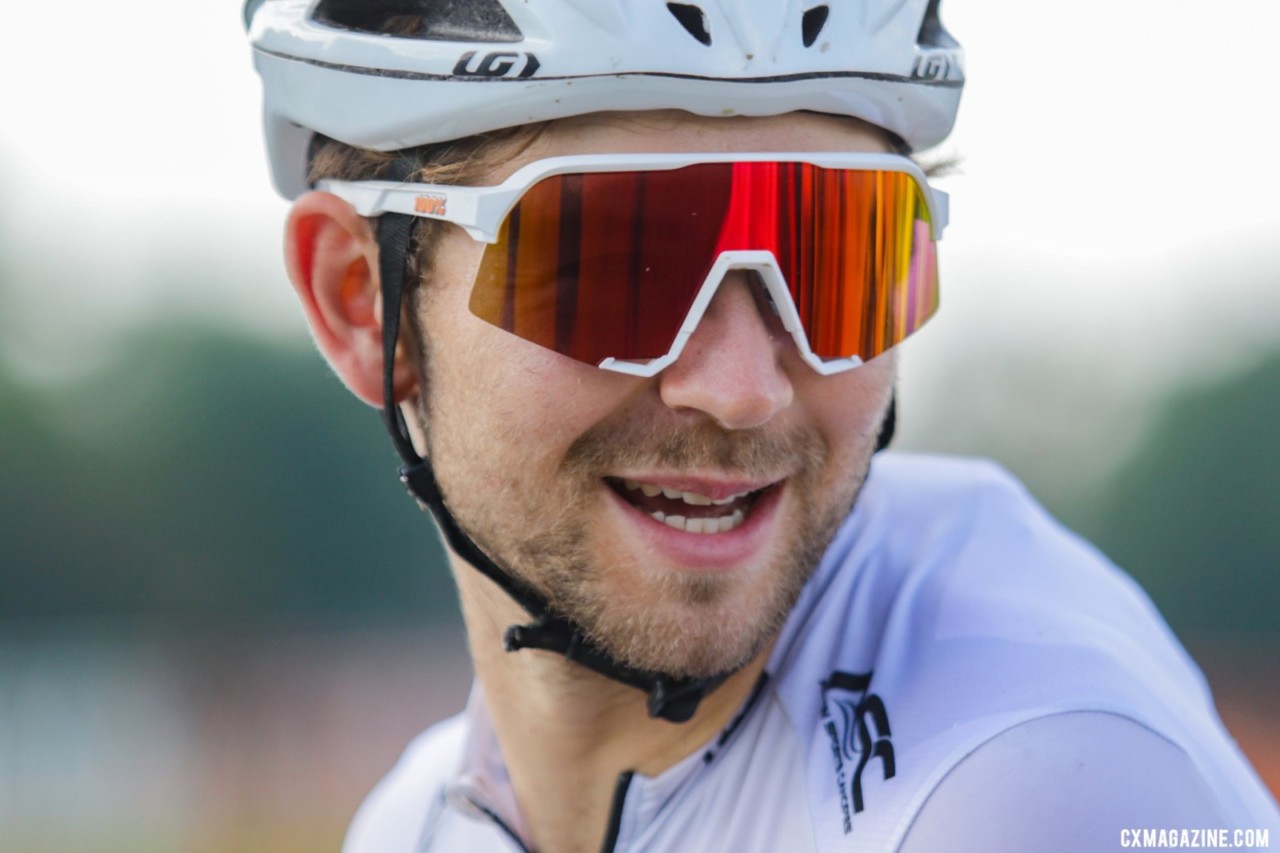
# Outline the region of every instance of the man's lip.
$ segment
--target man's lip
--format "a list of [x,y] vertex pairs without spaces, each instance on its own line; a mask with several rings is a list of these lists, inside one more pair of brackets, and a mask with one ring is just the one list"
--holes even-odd
[[608,474],[605,479],[623,482],[627,481],[701,495],[713,500],[723,500],[768,488],[782,482],[784,478],[766,480],[726,479],[673,474],[631,473]]
[[631,503],[615,489],[606,489],[609,504],[622,524],[618,531],[620,543],[629,543],[635,553],[655,570],[663,569],[678,573],[730,573],[758,570],[778,530],[780,512],[787,486],[785,480],[774,488],[766,489],[755,500],[740,525],[732,530],[713,534],[691,532],[675,528],[657,519]]

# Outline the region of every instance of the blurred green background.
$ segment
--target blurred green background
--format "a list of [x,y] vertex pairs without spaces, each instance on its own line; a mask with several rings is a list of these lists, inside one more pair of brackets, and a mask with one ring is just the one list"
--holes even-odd
[[31,384],[0,367],[0,454],[7,533],[0,547],[0,563],[24,569],[0,574],[0,620],[120,615],[180,626],[271,623],[283,618],[357,619],[376,614],[379,621],[406,622],[452,615],[452,593],[431,528],[395,487],[392,451],[376,441],[380,427],[375,411],[356,406],[308,346],[257,339],[226,329],[182,324],[143,329],[85,376],[55,384]]
[[[312,348],[280,268],[278,243],[285,207],[269,190],[258,122],[259,96],[235,3],[179,4],[138,0],[124,17],[113,4],[69,0],[58,9],[72,25],[50,27],[47,6],[16,4],[0,33],[0,228],[0,851],[308,851],[336,849],[354,809],[416,731],[463,706],[470,679],[455,601],[432,526],[404,494],[376,414],[350,397]],[[1223,168],[1224,152],[1264,150],[1280,131],[1268,84],[1280,7],[1271,0],[1239,0],[1227,11],[1209,4],[1085,1],[1065,15],[1011,0],[943,4],[948,25],[967,47],[969,81],[950,153],[961,157],[942,254],[943,310],[903,351],[899,449],[991,456],[1019,476],[1048,508],[1140,580],[1210,678],[1222,717],[1273,790],[1280,789],[1280,230],[1278,180],[1268,167]]]

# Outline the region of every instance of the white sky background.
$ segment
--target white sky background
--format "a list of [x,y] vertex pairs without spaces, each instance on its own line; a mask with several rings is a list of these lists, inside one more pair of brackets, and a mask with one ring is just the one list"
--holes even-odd
[[[944,151],[963,157],[963,173],[942,183],[952,194],[952,225],[943,244],[943,312],[907,347],[903,397],[912,404],[906,439],[959,450],[990,421],[1027,417],[1035,428],[1081,435],[1115,426],[1084,412],[1121,397],[1138,408],[1178,375],[1213,376],[1280,342],[1280,183],[1274,173],[1277,121],[1275,33],[1280,32],[1280,4],[1273,0],[1084,0],[1056,4],[1006,0],[946,0],[943,20],[967,48],[969,79],[956,132]],[[0,348],[33,374],[54,373],[101,358],[101,348],[144,319],[176,311],[299,338],[306,334],[281,272],[279,237],[285,206],[269,188],[258,120],[260,95],[241,28],[239,2],[63,0],[54,18],[44,3],[10,3],[0,37],[0,282]],[[1053,404],[1000,411],[1038,388],[1051,367],[1072,387]],[[978,414],[957,422],[956,408]]]

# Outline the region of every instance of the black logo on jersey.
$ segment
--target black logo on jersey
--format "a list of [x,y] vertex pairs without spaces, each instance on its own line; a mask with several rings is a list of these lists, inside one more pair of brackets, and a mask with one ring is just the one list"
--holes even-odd
[[460,57],[453,71],[454,76],[494,78],[508,77],[527,78],[532,77],[540,67],[540,62],[533,53],[501,52],[491,52],[476,61],[477,51],[469,51]]
[[843,832],[848,835],[852,830],[852,815],[864,810],[862,780],[871,760],[878,760],[885,780],[895,776],[895,760],[887,711],[883,702],[878,696],[868,691],[872,673],[859,674],[835,671],[822,684],[822,725],[830,741],[843,818]]

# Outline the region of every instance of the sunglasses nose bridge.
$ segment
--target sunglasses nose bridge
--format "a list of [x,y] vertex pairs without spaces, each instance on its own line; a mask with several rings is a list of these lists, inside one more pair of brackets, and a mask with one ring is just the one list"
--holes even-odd
[[720,254],[706,277],[667,354],[644,363],[609,358],[597,365],[602,368],[638,376],[651,377],[664,370],[676,361],[697,329],[720,288],[728,279],[730,273],[737,270],[755,273],[765,290],[785,329],[791,336],[803,361],[821,375],[830,375],[857,367],[863,361],[856,356],[837,359],[824,359],[813,353],[788,283],[773,252],[765,250],[730,250]]
[[[697,312],[692,322],[685,321],[690,335],[717,290],[731,270],[744,270],[754,272],[764,287],[785,329],[792,337],[802,360],[818,373],[825,376],[837,374],[861,365],[863,360],[855,355],[842,358],[824,359],[813,352],[789,283],[784,276],[780,264],[772,251],[726,251],[721,254],[702,289],[709,292],[700,294],[691,317]],[[688,336],[682,333],[681,347]]]
[[779,317],[786,331],[791,334],[801,354],[809,354],[810,347],[793,298],[776,257],[768,250],[748,251],[722,251],[705,280],[685,321],[670,354],[672,360],[677,357],[685,344],[696,330],[720,288],[735,271],[752,273],[768,295],[772,307]]

